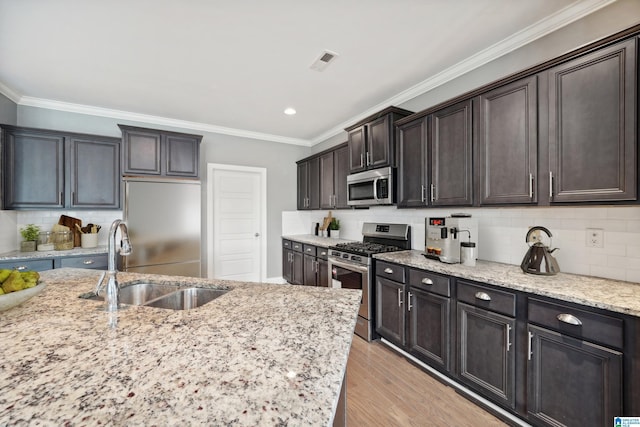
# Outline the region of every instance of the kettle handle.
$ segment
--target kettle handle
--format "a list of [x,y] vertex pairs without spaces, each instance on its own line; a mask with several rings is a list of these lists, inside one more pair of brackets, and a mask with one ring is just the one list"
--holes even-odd
[[535,226],[531,228],[530,228],[525,238],[525,243],[529,243],[529,238],[531,234],[535,231],[539,230],[545,232],[550,239],[552,236],[551,232],[546,228],[542,226]]

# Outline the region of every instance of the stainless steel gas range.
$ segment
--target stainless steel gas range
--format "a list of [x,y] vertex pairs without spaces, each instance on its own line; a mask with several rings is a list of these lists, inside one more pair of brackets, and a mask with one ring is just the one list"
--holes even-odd
[[405,224],[373,223],[364,223],[362,231],[364,241],[337,244],[329,247],[329,270],[331,275],[330,286],[337,288],[362,289],[362,299],[355,331],[357,335],[369,341],[376,339],[375,328],[375,297],[374,290],[375,260],[372,255],[379,253],[398,251],[411,249],[411,241],[410,226]]

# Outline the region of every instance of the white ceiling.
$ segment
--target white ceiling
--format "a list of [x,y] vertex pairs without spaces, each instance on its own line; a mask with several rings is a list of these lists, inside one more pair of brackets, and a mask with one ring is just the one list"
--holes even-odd
[[[339,132],[343,127],[391,104],[396,105],[426,90],[438,75],[453,75],[473,68],[571,22],[607,4],[613,0],[289,0],[108,0],[0,0],[0,91],[18,103],[116,117],[306,145],[311,145]],[[324,48],[340,55],[323,73],[308,68]],[[292,106],[299,114],[285,117],[283,109]]]

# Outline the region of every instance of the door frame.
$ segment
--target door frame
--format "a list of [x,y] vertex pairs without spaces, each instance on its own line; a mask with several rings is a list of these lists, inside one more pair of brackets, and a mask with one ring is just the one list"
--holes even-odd
[[207,242],[207,278],[212,278],[214,273],[214,263],[213,259],[214,255],[213,246],[215,231],[213,225],[213,204],[215,191],[214,186],[213,175],[216,170],[241,172],[250,173],[257,173],[260,178],[260,191],[261,195],[260,214],[260,229],[259,231],[261,239],[260,244],[260,265],[259,280],[263,282],[266,281],[267,259],[267,208],[266,204],[267,190],[267,168],[211,163],[207,163],[207,206],[206,210]]

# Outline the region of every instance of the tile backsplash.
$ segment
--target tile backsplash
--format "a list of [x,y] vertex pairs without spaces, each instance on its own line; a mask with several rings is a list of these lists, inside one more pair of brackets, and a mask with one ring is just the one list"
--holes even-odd
[[[479,236],[473,236],[472,240],[478,242],[478,259],[519,265],[528,248],[525,238],[529,226],[545,226],[553,234],[551,246],[559,248],[554,254],[563,272],[602,277],[640,283],[640,207],[618,206],[599,206],[595,207],[548,207],[426,209],[398,209],[394,207],[374,207],[363,210],[334,210],[331,214],[341,221],[340,238],[362,240],[362,222],[408,223],[412,229],[412,249],[424,250],[425,217],[449,215],[458,212],[469,213],[478,220]],[[310,234],[312,222],[321,222],[327,211],[287,211],[282,214],[282,235]],[[587,247],[587,229],[599,229],[603,231],[604,240],[602,248]]]

